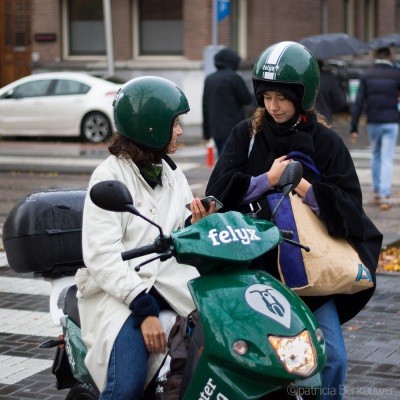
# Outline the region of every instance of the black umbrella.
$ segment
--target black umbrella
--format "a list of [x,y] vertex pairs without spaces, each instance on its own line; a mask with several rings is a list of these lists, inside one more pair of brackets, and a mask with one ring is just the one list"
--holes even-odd
[[343,33],[328,33],[326,34],[322,34],[306,37],[300,40],[299,42],[310,50],[316,58],[321,60],[344,55],[360,54],[370,50],[369,46],[364,42],[350,35]]
[[396,33],[391,33],[393,34],[388,34],[383,36],[377,37],[373,39],[368,42],[370,49],[376,49],[389,47],[393,47],[400,46],[400,34]]

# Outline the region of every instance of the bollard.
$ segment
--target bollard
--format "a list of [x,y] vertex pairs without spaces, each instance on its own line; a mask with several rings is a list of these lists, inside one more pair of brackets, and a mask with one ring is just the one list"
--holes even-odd
[[214,143],[213,139],[210,139],[207,144],[207,166],[209,167],[213,167],[214,165]]

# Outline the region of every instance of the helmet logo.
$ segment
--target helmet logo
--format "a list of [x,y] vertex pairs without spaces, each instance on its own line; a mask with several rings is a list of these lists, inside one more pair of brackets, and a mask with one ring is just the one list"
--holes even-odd
[[263,76],[264,76],[264,78],[267,73],[271,73],[276,74],[279,68],[279,66],[277,65],[265,64],[262,69],[264,71]]
[[286,41],[280,43],[273,47],[272,51],[268,54],[265,60],[264,65],[262,68],[263,72],[263,78],[270,80],[276,80],[276,76],[279,69],[279,63],[286,50],[294,43],[292,42]]

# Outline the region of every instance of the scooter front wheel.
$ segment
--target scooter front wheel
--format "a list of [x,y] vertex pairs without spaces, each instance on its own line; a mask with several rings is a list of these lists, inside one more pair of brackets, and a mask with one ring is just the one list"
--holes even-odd
[[98,400],[100,396],[100,394],[97,389],[92,384],[88,383],[77,383],[76,385],[71,388],[65,400]]

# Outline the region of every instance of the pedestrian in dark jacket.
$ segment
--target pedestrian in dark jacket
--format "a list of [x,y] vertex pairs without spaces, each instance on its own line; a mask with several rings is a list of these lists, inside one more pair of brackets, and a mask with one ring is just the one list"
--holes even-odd
[[238,68],[241,59],[236,52],[228,48],[224,48],[215,55],[214,60],[217,71],[207,76],[205,82],[204,87],[202,107],[203,111],[203,138],[208,139],[213,138],[217,147],[218,155],[220,155],[227,139],[233,127],[239,122],[244,119],[244,106],[250,104],[252,99],[251,95],[242,77],[236,71]]
[[323,61],[317,60],[320,68],[320,85],[315,104],[315,109],[326,118],[327,122],[331,124],[333,120],[333,114],[348,111],[348,105],[345,93],[341,87],[339,82],[332,72],[324,69]]
[[[252,203],[254,211],[261,206],[257,216],[263,219],[271,219],[271,213],[266,196],[273,193],[283,171],[290,160],[285,157],[292,151],[299,151],[311,157],[322,176],[319,180],[310,168],[304,166],[303,177],[295,191],[311,209],[325,221],[329,234],[346,238],[352,242],[364,263],[374,276],[381,248],[382,236],[363,210],[361,188],[351,156],[344,142],[327,124],[324,118],[317,114],[313,108],[319,84],[319,74],[317,62],[311,53],[303,46],[294,42],[281,42],[266,49],[259,57],[253,69],[253,79],[254,89],[259,107],[251,119],[243,121],[234,128],[227,142],[223,153],[218,160],[207,185],[206,194],[216,196],[224,205],[220,212],[233,210],[248,213],[252,210],[247,204]],[[301,297],[314,314],[324,334],[327,350],[327,361],[322,373],[323,400],[342,399],[346,368],[346,353],[340,325],[352,318],[364,307],[374,292],[374,288],[351,295]],[[264,269],[279,279],[276,250],[267,254],[253,263],[252,267]]]
[[365,102],[366,104],[367,128],[372,154],[371,165],[374,194],[374,203],[380,205],[381,210],[388,210],[391,206],[390,200],[395,146],[397,142],[399,127],[398,99],[400,88],[400,70],[394,69],[392,55],[389,48],[377,49],[376,55],[375,66],[362,74],[355,104],[352,110],[352,118],[350,131],[354,142],[358,135],[358,123]]

